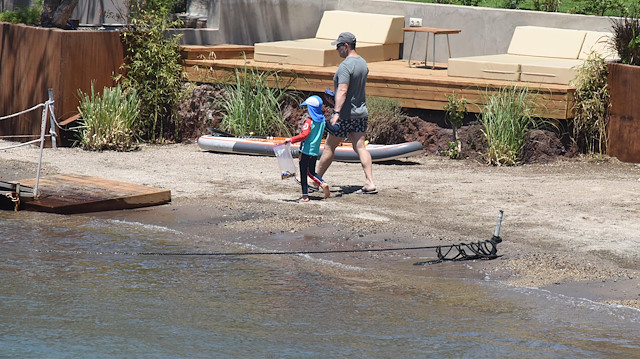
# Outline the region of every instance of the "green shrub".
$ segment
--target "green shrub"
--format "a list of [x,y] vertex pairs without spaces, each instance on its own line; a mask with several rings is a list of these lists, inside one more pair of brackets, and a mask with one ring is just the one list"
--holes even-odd
[[96,94],[92,82],[90,95],[78,90],[80,101],[78,110],[82,118],[79,128],[79,138],[78,142],[84,150],[106,150],[127,151],[135,148],[137,131],[136,120],[139,113],[140,102],[134,89],[126,93],[119,85],[114,88],[105,87],[102,94]]
[[625,5],[622,0],[583,0],[570,10],[571,13],[575,13],[593,15],[601,16],[610,15],[621,15],[625,14],[627,10]]
[[552,12],[558,12],[561,1],[559,0],[533,0],[534,9],[537,11]]
[[638,2],[638,0],[478,0],[408,0],[410,1],[424,3],[442,3],[478,6],[493,8],[521,9],[526,10],[548,11],[566,13],[575,13],[591,15],[618,16],[624,16],[628,13],[628,9]]
[[461,143],[457,135],[457,130],[462,127],[464,117],[467,112],[466,106],[467,102],[465,98],[459,98],[457,93],[454,92],[452,95],[447,95],[448,104],[443,107],[445,112],[447,121],[451,124],[453,132],[453,141],[448,143],[448,156],[453,159],[459,158],[461,151]]
[[503,0],[502,7],[506,9],[519,9],[523,0]]
[[488,149],[487,160],[490,164],[499,165],[515,165],[520,164],[525,135],[531,130],[538,127],[539,122],[534,116],[535,103],[532,95],[527,88],[514,87],[503,88],[496,94],[489,97],[481,112],[481,122],[483,126],[483,132],[487,140]]
[[129,23],[126,30],[122,32],[122,38],[126,48],[125,63],[122,68],[125,74],[117,76],[116,80],[121,81],[124,87],[136,91],[141,101],[140,116],[140,127],[142,131],[142,138],[151,142],[159,142],[166,139],[180,139],[177,123],[176,109],[182,95],[182,84],[183,76],[180,58],[179,36],[165,36],[165,31],[172,25],[166,21],[169,11],[167,5],[148,6],[144,7],[132,5]]
[[639,12],[636,8],[630,17],[614,18],[611,20],[613,33],[612,41],[612,45],[618,53],[622,63],[626,64],[640,66],[640,23]]
[[[294,130],[286,122],[282,113],[281,103],[288,97],[297,97],[296,93],[290,93],[286,90],[290,89],[291,82],[285,84],[277,72],[263,72],[245,67],[241,70],[235,69],[235,76],[232,82],[224,85],[227,96],[215,99],[218,105],[223,109],[224,113],[221,123],[221,128],[225,131],[238,135],[275,136],[290,137]],[[272,79],[276,86],[270,87],[268,83]]]
[[607,84],[607,77],[608,71],[606,63],[604,59],[595,53],[591,53],[581,66],[577,68],[577,77],[571,82],[576,89],[574,95],[574,103],[575,117],[571,120],[572,130],[572,138],[582,153],[591,153],[596,152],[600,154],[604,154],[607,141],[606,132],[607,116],[609,104],[609,90]]
[[366,104],[369,115],[366,137],[371,143],[387,144],[400,142],[405,139],[399,137],[400,133],[397,128],[403,121],[405,116],[402,110],[402,106],[398,100],[378,97],[367,97]]
[[18,7],[17,10],[9,11],[4,11],[0,13],[0,21],[12,23],[16,24],[21,23],[31,25],[36,25],[40,23],[40,16],[41,16],[43,0],[37,0],[32,7]]

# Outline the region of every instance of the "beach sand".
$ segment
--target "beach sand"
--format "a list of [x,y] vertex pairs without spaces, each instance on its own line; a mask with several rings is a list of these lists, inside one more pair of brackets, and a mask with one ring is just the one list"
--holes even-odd
[[[557,293],[640,308],[640,166],[609,159],[603,162],[584,160],[563,160],[550,164],[536,164],[513,167],[493,167],[471,160],[455,160],[433,155],[416,157],[374,165],[373,172],[379,193],[375,195],[355,194],[365,180],[360,164],[334,162],[325,176],[331,187],[331,198],[323,200],[320,193],[312,194],[310,203],[295,203],[301,188],[291,179],[281,181],[276,158],[202,152],[192,144],[144,145],[136,152],[89,152],[74,148],[44,149],[43,174],[72,173],[170,189],[173,201],[167,205],[131,210],[89,214],[161,225],[202,236],[228,236],[270,250],[332,250],[429,246],[482,241],[491,239],[500,209],[504,212],[497,259],[438,264],[469,278],[498,280],[511,285],[542,288]],[[408,250],[402,251],[318,255],[323,258],[383,270],[421,271],[413,263],[436,258],[434,250]],[[0,151],[0,180],[11,181],[35,177],[39,150],[36,146]]]

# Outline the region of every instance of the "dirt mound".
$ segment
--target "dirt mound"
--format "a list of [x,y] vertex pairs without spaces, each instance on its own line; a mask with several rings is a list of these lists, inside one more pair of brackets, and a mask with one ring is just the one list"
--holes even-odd
[[222,115],[220,108],[215,104],[215,99],[225,96],[225,91],[221,88],[210,85],[202,85],[194,86],[191,84],[185,84],[184,88],[186,95],[179,104],[177,112],[178,118],[181,123],[179,127],[179,132],[180,138],[184,141],[195,141],[200,135],[210,133],[205,129],[208,127],[216,127],[219,125]]
[[525,135],[525,142],[522,159],[524,163],[547,163],[554,162],[559,157],[565,156],[567,152],[561,141],[555,133],[547,130],[534,130]]
[[[449,148],[448,143],[453,140],[453,132],[451,128],[442,127],[433,121],[433,111],[411,110],[412,116],[405,116],[403,121],[370,123],[368,138],[375,138],[375,143],[388,144],[415,141],[422,143],[426,154],[445,154]],[[195,141],[200,135],[209,133],[205,128],[218,126],[223,115],[220,106],[216,104],[215,99],[225,96],[225,90],[219,87],[205,84],[196,86],[189,84],[184,86],[188,94],[180,104],[178,111],[178,116],[181,120],[180,134],[183,141]],[[568,150],[555,132],[544,130],[533,130],[526,136],[522,159],[524,163],[547,163],[555,161],[558,157],[571,157],[575,151]],[[483,154],[487,152],[487,142],[482,130],[482,125],[476,121],[461,127],[458,131],[458,137],[461,142],[461,149],[460,158],[482,160]],[[282,106],[283,118],[294,132],[298,132],[306,117],[306,110],[294,99],[287,99]],[[324,106],[325,115],[329,118],[332,108]]]

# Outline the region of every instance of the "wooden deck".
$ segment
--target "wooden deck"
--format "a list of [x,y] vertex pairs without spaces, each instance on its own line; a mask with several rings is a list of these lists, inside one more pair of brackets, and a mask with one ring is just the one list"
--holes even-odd
[[[59,174],[40,178],[39,187],[40,197],[36,200],[29,198],[22,198],[21,208],[28,210],[63,214],[84,213],[102,211],[136,208],[162,204],[170,202],[171,198],[170,190],[156,188],[109,180],[96,177],[63,174]],[[35,179],[17,181],[23,186],[35,187]]]
[[[531,92],[536,93],[537,115],[544,118],[565,119],[573,117],[573,96],[575,89],[571,86],[490,80],[447,76],[446,64],[436,64],[436,68],[410,67],[406,60],[395,60],[369,63],[369,73],[366,92],[368,96],[392,98],[400,101],[403,107],[434,110],[442,110],[448,102],[446,96],[457,93],[469,102],[468,108],[470,112],[480,112],[488,97],[502,88],[511,86],[528,87]],[[182,51],[183,56],[182,65],[189,81],[208,83],[215,83],[233,81],[235,70],[247,66],[259,71],[277,72],[281,80],[292,82],[292,89],[304,91],[323,92],[325,88],[333,88],[332,79],[337,67],[321,67],[277,64],[254,61],[250,53],[245,58],[224,58],[215,54],[224,47],[212,47],[206,50],[201,47],[183,46]]]

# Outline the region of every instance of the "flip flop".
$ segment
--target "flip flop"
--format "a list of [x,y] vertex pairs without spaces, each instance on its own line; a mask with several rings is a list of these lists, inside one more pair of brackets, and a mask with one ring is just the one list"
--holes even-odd
[[363,187],[355,192],[355,193],[358,194],[376,194],[378,193],[377,189],[368,190],[364,187]]

